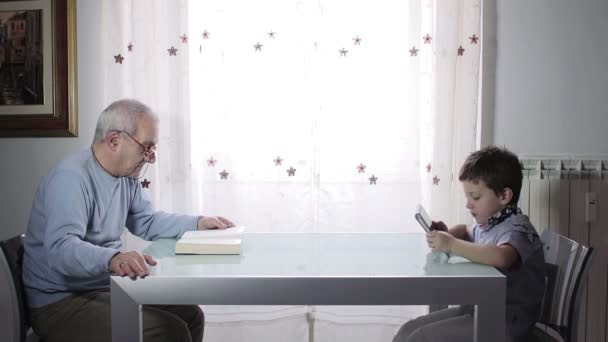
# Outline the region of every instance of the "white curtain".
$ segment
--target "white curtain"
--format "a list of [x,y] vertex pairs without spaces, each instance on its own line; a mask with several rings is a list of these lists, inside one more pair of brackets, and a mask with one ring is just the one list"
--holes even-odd
[[[161,122],[158,162],[149,168],[144,177],[151,182],[147,190],[160,210],[225,215],[252,232],[420,232],[412,216],[417,203],[424,203],[433,217],[449,224],[469,222],[457,173],[465,156],[475,149],[481,50],[481,0],[456,1],[386,0],[379,1],[325,0],[305,1],[266,0],[178,1],[156,0],[109,0],[103,2],[102,42],[105,59],[104,99],[108,103],[118,98],[135,97],[145,102],[158,112]],[[420,307],[207,307],[207,339],[227,341],[254,337],[260,340],[388,340],[400,323],[425,311]]]

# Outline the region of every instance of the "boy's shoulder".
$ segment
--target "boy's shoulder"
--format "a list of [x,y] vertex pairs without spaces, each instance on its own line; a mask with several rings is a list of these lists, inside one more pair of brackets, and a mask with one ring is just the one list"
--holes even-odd
[[534,227],[527,216],[522,214],[515,214],[508,217],[501,222],[491,227],[483,229],[479,227],[476,227],[476,240],[480,242],[485,241],[498,241],[507,236],[518,235],[527,238],[522,240],[527,240],[531,243],[535,244],[539,242],[539,237]]

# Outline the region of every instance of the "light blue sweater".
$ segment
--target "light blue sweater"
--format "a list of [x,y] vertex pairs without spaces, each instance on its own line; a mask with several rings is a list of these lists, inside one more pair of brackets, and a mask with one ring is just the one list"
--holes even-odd
[[148,241],[163,237],[176,237],[188,230],[196,230],[198,216],[178,215],[155,211],[138,181],[127,177],[116,178],[107,173],[94,159],[91,149],[88,148],[58,163],[41,182],[35,195],[25,240],[23,278],[30,307],[40,307],[57,301],[75,292],[88,290],[109,288],[109,260],[123,248],[120,238],[125,228],[134,234]]

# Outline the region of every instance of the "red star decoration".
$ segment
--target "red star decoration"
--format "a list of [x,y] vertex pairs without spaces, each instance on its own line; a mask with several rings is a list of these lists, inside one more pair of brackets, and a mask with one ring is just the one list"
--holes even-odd
[[477,44],[478,42],[479,37],[477,37],[474,33],[473,35],[469,37],[469,38],[471,42],[471,44]]
[[130,42],[127,47],[128,47],[128,51],[131,52],[132,52],[133,46],[134,45]]
[[417,56],[417,54],[419,50],[414,46],[408,51],[410,52],[410,56]]
[[354,44],[355,45],[360,45],[361,39],[359,36],[355,36],[357,37],[353,38]]
[[435,175],[432,180],[433,180],[433,185],[438,185],[438,184],[440,180],[437,176],[438,175]]
[[122,54],[119,54],[114,56],[115,59],[115,63],[120,64],[122,64],[124,59],[125,58],[120,55]]
[[280,166],[282,163],[283,159],[279,156],[276,156],[278,157],[274,159],[275,166]]
[[426,35],[422,37],[424,41],[424,44],[430,44],[431,42],[432,37],[428,34],[426,34]]
[[188,43],[188,36],[184,33],[181,37],[180,35],[181,42],[184,43]]
[[179,49],[177,49],[173,46],[171,46],[171,48],[167,50],[169,54],[169,56],[176,56],[176,54],[178,50]]
[[362,163],[360,163],[357,167],[359,173],[365,173],[366,165],[365,165]]
[[378,179],[379,178],[374,175],[373,174],[370,178],[369,176],[369,184],[372,185],[376,185],[376,182]]
[[346,56],[348,52],[349,51],[343,48],[339,50],[340,54],[340,56]]
[[465,50],[462,46],[459,46],[458,51],[458,56],[463,56],[463,54]]
[[219,174],[221,178],[221,179],[226,180],[229,174],[225,169],[223,171],[219,173]]
[[207,165],[210,167],[214,167],[217,161],[218,160],[216,160],[212,157],[210,157],[207,161]]
[[271,31],[267,33],[269,34],[268,35],[270,39],[274,39],[275,37],[275,32]]
[[149,188],[149,186],[151,182],[146,179],[145,179],[141,182],[140,182],[143,188]]
[[290,167],[290,168],[286,170],[286,171],[290,177],[293,176],[295,176],[296,169],[292,167]]
[[261,51],[261,48],[264,46],[258,42],[258,44],[257,42],[254,46],[255,51]]
[[204,32],[202,34],[203,39],[209,39],[209,35],[210,33],[206,30],[204,30]]
[[431,169],[431,165],[429,162],[426,166],[427,173],[430,173]]

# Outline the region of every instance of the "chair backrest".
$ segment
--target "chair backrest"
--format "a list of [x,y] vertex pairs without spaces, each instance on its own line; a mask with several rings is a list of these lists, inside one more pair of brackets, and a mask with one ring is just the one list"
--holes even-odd
[[6,275],[1,278],[4,282],[0,288],[7,289],[7,293],[2,296],[2,298],[8,298],[9,304],[3,307],[8,308],[8,319],[5,323],[7,326],[5,328],[13,338],[8,341],[16,341],[21,342],[25,341],[29,325],[24,289],[22,282],[23,246],[24,235],[20,235],[7,240],[0,241],[0,247],[2,250],[0,257],[0,272]]
[[584,245],[549,230],[545,230],[541,236],[543,244],[546,267],[546,287],[541,315],[538,322],[546,328],[553,330],[553,334],[558,333],[564,341],[571,341],[576,333],[578,312],[580,305],[580,296],[586,280],[593,248]]

